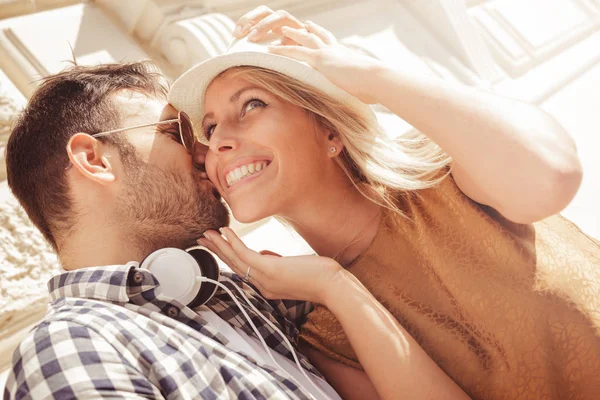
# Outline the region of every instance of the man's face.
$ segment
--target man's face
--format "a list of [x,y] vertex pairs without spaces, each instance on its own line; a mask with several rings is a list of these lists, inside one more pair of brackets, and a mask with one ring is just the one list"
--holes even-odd
[[[156,126],[129,130],[124,135],[133,148],[122,154],[122,179],[119,186],[119,197],[115,212],[115,220],[127,225],[126,229],[138,238],[143,249],[150,252],[159,248],[168,247],[186,248],[195,245],[198,238],[208,229],[216,229],[229,224],[229,215],[217,191],[201,170],[195,167],[191,156],[183,145],[177,141],[179,129],[178,124],[166,124]],[[116,107],[121,111],[121,127],[134,126],[169,119],[177,119],[177,111],[166,102],[129,91],[123,91],[114,97]],[[196,148],[195,160],[202,160],[207,148]]]

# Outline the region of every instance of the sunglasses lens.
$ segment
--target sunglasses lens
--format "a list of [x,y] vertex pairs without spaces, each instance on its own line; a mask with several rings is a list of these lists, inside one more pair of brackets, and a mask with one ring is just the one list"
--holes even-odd
[[191,152],[193,146],[195,142],[194,132],[192,126],[190,118],[184,112],[180,112],[179,117],[181,121],[180,128],[181,126],[181,133],[184,146]]

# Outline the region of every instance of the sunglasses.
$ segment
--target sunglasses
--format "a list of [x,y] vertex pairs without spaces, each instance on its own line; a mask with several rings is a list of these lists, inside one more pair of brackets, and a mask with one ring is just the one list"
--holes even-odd
[[122,128],[98,133],[91,135],[93,137],[100,137],[133,129],[154,126],[158,126],[168,124],[178,123],[179,127],[179,135],[178,142],[184,146],[191,154],[193,150],[193,147],[197,141],[193,129],[191,121],[188,115],[181,111],[179,111],[177,119],[166,120],[145,124]]

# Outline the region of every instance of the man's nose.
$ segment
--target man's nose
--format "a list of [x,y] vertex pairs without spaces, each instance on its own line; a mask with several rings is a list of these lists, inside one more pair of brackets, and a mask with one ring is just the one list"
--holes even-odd
[[209,147],[197,141],[193,144],[192,151],[191,150],[192,159],[193,163],[197,165],[204,165],[206,159],[206,155],[209,148]]

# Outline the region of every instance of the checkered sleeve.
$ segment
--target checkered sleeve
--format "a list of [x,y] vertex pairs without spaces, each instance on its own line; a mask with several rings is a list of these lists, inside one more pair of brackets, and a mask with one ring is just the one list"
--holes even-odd
[[260,302],[266,302],[282,317],[293,324],[298,330],[305,321],[307,315],[315,308],[311,302],[295,300],[284,300],[286,299],[268,300],[264,299],[257,287],[243,280],[237,275],[233,273],[221,273],[225,276],[230,279],[239,287],[246,290],[248,296],[256,301],[255,307],[256,305],[261,310]]
[[71,321],[44,323],[31,332],[22,342],[13,355],[12,369],[8,377],[4,391],[3,399],[75,399],[79,398],[94,399],[98,398],[129,399],[143,398],[160,399],[164,398],[158,388],[154,385],[105,339],[92,329]]
[[304,301],[290,300],[267,300],[270,304],[275,310],[279,311],[284,318],[291,322],[299,329],[301,325],[305,322],[307,315],[312,311],[314,307],[312,303]]

